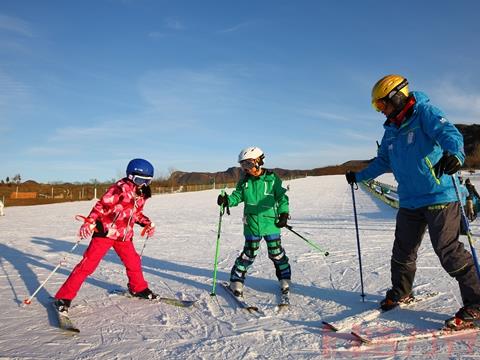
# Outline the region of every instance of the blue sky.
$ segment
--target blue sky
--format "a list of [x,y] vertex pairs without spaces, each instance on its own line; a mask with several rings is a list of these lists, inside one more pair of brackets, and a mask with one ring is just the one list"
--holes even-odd
[[376,154],[375,140],[381,140],[383,117],[370,106],[370,88],[382,75],[399,73],[409,78],[411,90],[424,90],[434,103],[444,110],[453,123],[479,123],[480,115],[480,1],[405,1],[396,3],[372,1],[298,1],[224,0],[220,1],[89,0],[75,1],[1,0],[0,8],[0,179],[20,174],[23,180],[33,179],[40,182],[105,180],[121,177],[130,158],[143,157],[154,163],[157,175],[164,176],[174,169],[185,171],[222,171],[236,164],[237,155],[243,147],[258,145],[266,152],[266,167],[304,169],[337,164],[353,159],[368,159]]

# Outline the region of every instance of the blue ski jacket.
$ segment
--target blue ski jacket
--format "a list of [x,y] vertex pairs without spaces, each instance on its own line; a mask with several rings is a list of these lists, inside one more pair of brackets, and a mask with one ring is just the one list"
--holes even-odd
[[392,171],[398,184],[397,190],[400,207],[413,209],[438,204],[458,201],[451,176],[445,174],[439,178],[436,177],[433,167],[440,159],[445,151],[456,156],[462,164],[465,160],[463,145],[463,137],[454,125],[445,118],[443,112],[429,103],[427,95],[421,92],[411,92],[416,101],[412,115],[399,127],[387,121],[384,125],[385,131],[376,158],[363,170],[356,174],[356,181],[360,181],[373,179],[386,172]]

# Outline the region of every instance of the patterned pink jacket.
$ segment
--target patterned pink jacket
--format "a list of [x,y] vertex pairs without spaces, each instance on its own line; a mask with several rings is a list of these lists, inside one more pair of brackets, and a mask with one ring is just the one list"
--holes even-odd
[[95,204],[88,217],[92,219],[96,222],[96,231],[93,236],[96,237],[106,237],[120,241],[131,241],[134,233],[133,228],[135,223],[144,226],[151,224],[150,219],[144,215],[142,211],[146,200],[143,196],[136,193],[136,187],[134,183],[125,178],[118,181],[109,188],[99,201]]

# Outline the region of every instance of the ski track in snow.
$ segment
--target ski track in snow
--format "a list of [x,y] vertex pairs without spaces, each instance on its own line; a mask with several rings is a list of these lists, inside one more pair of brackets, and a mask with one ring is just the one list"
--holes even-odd
[[[277,281],[264,242],[246,281],[245,297],[263,311],[259,314],[251,314],[237,307],[221,286],[217,286],[217,297],[210,297],[219,209],[215,204],[219,190],[153,196],[144,211],[157,225],[157,234],[147,242],[143,256],[143,269],[150,287],[164,296],[199,301],[190,309],[107,294],[109,290],[126,287],[126,278],[123,266],[113,250],[108,253],[95,272],[83,285],[70,310],[71,317],[82,332],[74,336],[65,334],[57,328],[50,304],[51,298],[81,257],[89,241],[83,241],[29,306],[23,306],[21,302],[32,293],[74,245],[79,224],[73,220],[76,214],[88,214],[94,202],[79,202],[39,206],[6,208],[6,217],[0,217],[0,321],[0,359],[237,359],[404,358],[438,359],[459,357],[480,358],[478,336],[445,340],[435,340],[352,348],[348,335],[323,331],[321,321],[339,321],[343,318],[375,307],[390,285],[390,259],[396,211],[360,189],[355,192],[356,198],[366,299],[362,302],[351,191],[343,176],[323,176],[286,181],[290,186],[291,225],[293,229],[331,253],[325,257],[288,230],[282,230],[283,244],[291,261],[293,278],[289,308],[280,312],[274,311],[279,298]],[[415,287],[418,292],[437,291],[439,296],[412,309],[404,309],[365,324],[355,324],[359,330],[370,335],[406,334],[410,332],[436,328],[461,305],[458,286],[443,270],[431,247],[427,233],[420,249]],[[218,281],[228,281],[230,269],[243,246],[241,205],[222,218]],[[137,228],[135,243],[139,252],[144,243]],[[378,179],[383,182],[395,184],[392,176],[387,174]],[[479,219],[472,224],[472,233],[480,233]],[[480,175],[470,177],[476,186],[480,188]]]

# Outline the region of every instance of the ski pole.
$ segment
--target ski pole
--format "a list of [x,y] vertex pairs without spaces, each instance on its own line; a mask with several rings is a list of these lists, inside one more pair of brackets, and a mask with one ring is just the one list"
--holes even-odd
[[[146,246],[147,241],[149,238],[149,236],[147,235],[143,243],[143,245],[140,253],[139,255],[141,259],[143,254],[143,253]],[[141,233],[141,237],[144,237],[147,232],[148,228],[149,227],[145,226],[142,231]]]
[[[219,218],[217,234],[216,245],[214,264],[213,281],[212,290],[210,294],[210,296],[216,296],[216,286],[217,278],[218,260],[220,245],[221,226],[222,220],[225,211],[224,204],[220,205]],[[222,189],[221,194],[222,196],[225,195],[225,191],[226,190]],[[227,214],[230,214],[228,206],[227,205],[226,211],[227,209]]]
[[146,246],[147,240],[150,238],[147,236],[144,241],[143,244],[140,254],[139,253],[140,259],[141,259],[143,255],[144,250]]
[[38,292],[42,289],[51,277],[60,267],[66,260],[68,256],[72,253],[79,244],[81,240],[80,238],[66,255],[63,258],[59,263],[48,276],[42,283],[34,292],[30,297],[24,300],[24,304],[29,305]]
[[352,182],[351,187],[352,199],[353,205],[355,224],[356,231],[357,245],[358,254],[359,262],[360,277],[361,285],[361,294],[362,300],[364,303],[365,299],[364,287],[363,278],[363,274],[361,256],[360,242],[359,233],[358,222],[357,215],[355,198],[354,191],[354,186]]
[[304,237],[295,231],[293,230],[292,226],[288,225],[284,226],[293,233],[309,244],[309,245],[317,250],[324,255],[327,256],[329,255],[329,252],[322,249],[316,244],[310,240]]
[[465,213],[465,211],[461,201],[461,199],[459,191],[458,186],[455,180],[455,175],[451,176],[455,190],[456,194],[460,207],[461,213],[461,217],[467,234],[467,238],[469,243],[477,274],[480,279],[480,268],[475,248],[474,246],[471,232],[469,222]]

